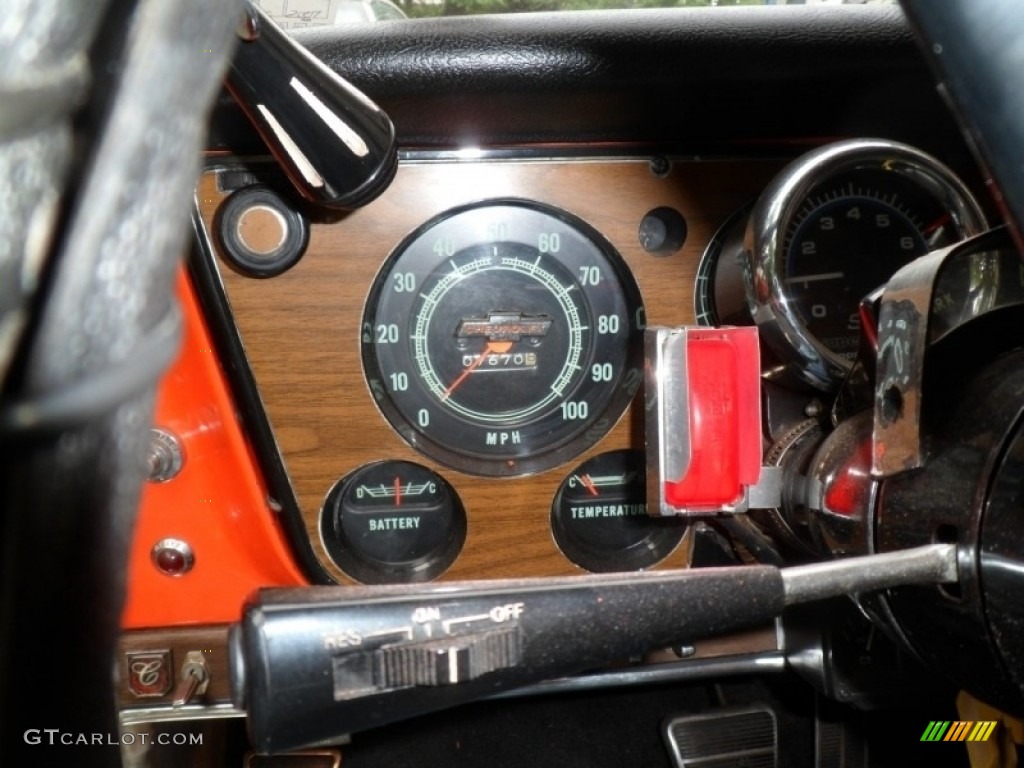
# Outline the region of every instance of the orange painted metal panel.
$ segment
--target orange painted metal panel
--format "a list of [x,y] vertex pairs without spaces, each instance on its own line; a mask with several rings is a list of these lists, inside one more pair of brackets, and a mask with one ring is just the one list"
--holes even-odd
[[[130,558],[128,597],[122,620],[125,629],[202,623],[230,622],[239,619],[244,598],[261,586],[293,586],[307,583],[293,559],[271,506],[254,458],[237,420],[229,390],[188,278],[182,274],[178,290],[186,324],[181,354],[161,383],[156,406],[154,425],[176,434],[184,448],[184,464],[179,475],[164,483],[145,483]],[[155,544],[166,537],[186,541],[195,555],[194,568],[178,577],[158,571],[150,555]]]

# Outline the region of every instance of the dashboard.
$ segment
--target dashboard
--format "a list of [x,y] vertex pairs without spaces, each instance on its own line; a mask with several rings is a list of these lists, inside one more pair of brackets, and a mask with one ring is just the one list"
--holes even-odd
[[[225,292],[239,322],[239,330],[281,449],[316,557],[339,581],[347,578],[325,549],[319,516],[331,487],[351,471],[378,461],[412,461],[440,474],[463,503],[468,533],[445,578],[485,578],[565,575],[577,570],[553,541],[550,512],[556,495],[578,465],[608,451],[643,450],[641,402],[631,397],[604,415],[597,412],[605,393],[585,391],[570,377],[563,398],[550,389],[567,364],[583,370],[585,383],[600,377],[636,393],[641,379],[639,334],[626,332],[642,310],[649,324],[693,324],[697,263],[715,228],[767,182],[775,163],[680,162],[658,175],[647,159],[560,159],[444,162],[405,160],[389,190],[377,201],[335,223],[311,227],[309,248],[299,265],[279,277],[253,280],[224,269]],[[391,393],[395,373],[423,377],[409,361],[387,363],[395,369],[370,376],[362,359],[363,333],[373,333],[376,347],[401,344],[380,327],[399,327],[403,336],[418,327],[414,310],[399,306],[386,319],[366,319],[368,302],[383,301],[370,290],[377,281],[395,296],[393,279],[381,267],[402,241],[435,217],[471,204],[496,219],[511,212],[499,201],[511,199],[554,208],[582,219],[610,244],[635,282],[643,303],[613,307],[608,277],[592,275],[596,287],[606,291],[608,308],[587,306],[579,325],[597,325],[600,315],[622,324],[617,333],[581,333],[574,357],[550,356],[554,372],[537,369],[491,373],[490,377],[538,376],[554,397],[536,409],[585,434],[602,420],[594,445],[577,445],[547,424],[515,413],[537,406],[530,401],[502,418],[516,427],[503,429],[500,418],[490,416],[497,426],[447,438],[447,443],[477,442],[474,451],[440,453],[441,463],[417,443],[432,435],[429,426],[407,439],[386,418],[369,382],[380,378]],[[658,207],[676,210],[687,222],[687,241],[673,253],[645,252],[638,239],[642,220]],[[485,287],[481,305],[545,317],[541,309],[521,310],[504,279]],[[477,259],[481,240],[443,233],[430,239],[456,238],[439,263]],[[563,418],[564,402],[595,402],[593,418]],[[615,359],[597,342],[618,337],[633,352],[633,360]],[[203,196],[215,201],[205,212],[210,218],[218,199],[214,176],[204,180]],[[551,345],[521,346],[544,359]],[[489,417],[486,393],[473,426]],[[506,238],[536,237],[529,222],[522,223],[525,236],[508,233]],[[599,268],[591,262],[571,265],[573,273]],[[467,223],[471,233],[486,229],[489,223]],[[347,435],[346,424],[361,423],[358,435]],[[486,315],[466,307],[457,317]],[[537,257],[528,257],[524,269],[533,269]],[[610,367],[595,375],[591,369],[603,363]],[[419,278],[433,267],[408,272]],[[481,341],[465,351],[479,355]],[[564,232],[565,251],[573,246]],[[510,448],[501,454],[503,436]],[[540,469],[528,465],[540,457]],[[395,475],[384,473],[388,486]]]
[[[856,391],[861,300],[912,259],[983,231],[1000,218],[983,179],[898,8],[740,8],[618,11],[396,22],[306,31],[295,37],[317,57],[376,101],[393,120],[399,160],[393,180],[377,198],[353,211],[332,210],[304,200],[235,104],[223,95],[214,107],[178,292],[187,318],[184,350],[160,385],[139,520],[133,539],[119,653],[118,701],[124,728],[197,728],[228,722],[228,753],[240,752],[238,696],[229,683],[229,628],[255,591],[267,587],[391,585],[388,589],[494,579],[532,579],[747,564],[779,553],[758,549],[767,533],[793,561],[809,560],[806,531],[783,514],[751,515],[755,528],[648,516],[644,330],[651,327],[757,325],[762,337],[762,447],[768,464],[804,450],[810,421],[838,423],[836,396]],[[729,718],[773,736],[770,765],[885,763],[883,738],[951,713],[954,689],[922,673],[849,606],[829,608],[624,660],[584,677],[541,684],[520,697],[354,735],[354,748],[319,754],[351,765],[552,763],[685,765],[683,741],[705,715],[725,734]],[[948,276],[948,294],[991,300],[974,279],[1008,264],[988,256]],[[206,683],[182,693],[181,665],[201,665]],[[952,300],[943,317],[952,329],[966,310]],[[588,736],[566,733],[592,718]]]
[[[675,326],[717,323],[715,294],[743,293],[736,267],[743,253],[728,227],[745,230],[750,202],[764,195],[763,208],[781,205],[767,189],[782,161],[602,156],[439,160],[407,153],[392,184],[379,200],[333,220],[281,225],[304,214],[260,179],[260,166],[209,170],[197,190],[202,218],[214,244],[217,272],[288,478],[305,536],[297,543],[332,581],[376,583],[566,575],[576,572],[686,566],[689,552],[682,520],[646,520],[645,475],[641,337],[645,326]],[[797,242],[778,281],[778,303],[796,307],[840,361],[856,347],[856,301],[912,257],[982,230],[984,218],[971,193],[954,178],[941,191],[917,186],[929,167],[917,160],[905,175],[865,167],[871,146],[846,145],[857,173],[822,172],[787,204],[804,215],[776,225]],[[272,252],[262,254],[269,276],[243,238],[268,237],[294,252],[283,270]],[[832,386],[819,362],[800,362],[802,373]],[[293,247],[278,225],[309,228]],[[259,232],[248,219],[262,212],[268,222]],[[882,162],[892,164],[899,152],[887,145]],[[866,262],[855,278],[849,262],[858,258]]]
[[[820,146],[869,135],[924,145],[978,187],[976,174],[895,10],[841,9],[834,13],[780,8],[686,14],[658,12],[518,17],[511,35],[507,19],[457,19],[304,33],[303,43],[380,102],[394,119],[401,156],[395,180],[376,201],[349,213],[333,213],[302,202],[232,107],[223,101],[214,116],[211,153],[196,192],[202,246],[191,261],[205,308],[218,307],[212,337],[252,378],[238,404],[305,581],[349,583],[569,575],[583,571],[685,566],[690,539],[675,521],[653,520],[581,542],[562,530],[556,503],[602,454],[628,465],[600,475],[619,478],[643,470],[644,427],[639,388],[642,327],[711,324],[744,302],[738,274],[715,281],[718,260],[735,263],[752,206],[784,166]],[[526,261],[556,256],[545,239],[565,239],[567,256],[547,304],[523,311],[520,295],[542,280],[505,273],[476,289],[482,298],[447,311],[454,318],[430,340],[409,341],[435,312],[437,292],[450,304],[461,291],[437,284],[441,266],[463,269],[478,251],[503,240],[494,229],[512,226],[503,236],[531,250]],[[499,325],[458,339],[457,324],[510,312],[505,324],[564,314],[559,292],[586,294],[589,269],[596,284],[576,326],[616,323],[543,344],[545,336],[505,342],[506,367],[484,376],[501,358],[482,349],[501,337]],[[363,513],[412,525],[388,500],[431,483],[445,494],[422,502],[438,523],[386,537],[406,541],[389,554],[356,551],[330,510],[355,502],[350,520]],[[922,230],[953,204],[932,192],[913,194],[893,178],[871,179],[867,195],[886,211],[903,204],[927,209],[892,213]],[[965,225],[962,210],[934,242],[979,229],[984,216],[969,189],[959,188],[973,208]],[[491,404],[522,389],[543,398],[507,410]],[[643,493],[621,486],[610,495],[617,506],[643,503]],[[810,62],[826,46],[834,63],[819,81]],[[897,82],[901,109],[854,109],[856,103],[887,103]],[[359,511],[358,486],[387,493]],[[810,313],[829,282],[806,283]],[[541,220],[506,223],[507,205]],[[712,63],[720,84],[697,75]],[[842,110],[828,106],[837,89],[844,93]],[[886,76],[873,75],[883,48]],[[248,251],[238,233],[260,241]],[[758,115],[756,128],[737,111]],[[459,397],[444,391],[459,379]],[[618,269],[620,286],[606,289]],[[512,381],[503,393],[489,385]],[[150,615],[135,624],[162,623]]]

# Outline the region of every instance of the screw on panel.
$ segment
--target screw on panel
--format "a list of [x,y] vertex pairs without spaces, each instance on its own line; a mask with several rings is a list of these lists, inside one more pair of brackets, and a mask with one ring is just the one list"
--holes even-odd
[[152,428],[150,432],[146,456],[149,482],[158,483],[166,482],[179,475],[184,463],[184,453],[180,439],[173,433],[168,430],[160,428]]

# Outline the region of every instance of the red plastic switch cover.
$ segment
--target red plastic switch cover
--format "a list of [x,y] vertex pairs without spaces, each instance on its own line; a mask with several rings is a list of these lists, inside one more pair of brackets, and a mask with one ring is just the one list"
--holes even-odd
[[743,503],[747,487],[757,483],[761,468],[760,361],[756,328],[683,328],[674,329],[656,328],[647,330],[648,506],[652,513],[665,515],[704,514],[735,509]]

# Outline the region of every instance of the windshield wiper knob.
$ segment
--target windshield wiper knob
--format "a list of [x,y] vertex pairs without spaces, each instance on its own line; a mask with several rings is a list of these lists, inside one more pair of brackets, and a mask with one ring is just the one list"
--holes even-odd
[[313,203],[333,208],[350,209],[369,203],[388,186],[398,165],[394,126],[383,110],[288,36],[254,4],[249,3],[239,34],[241,39],[225,83],[301,196]]

